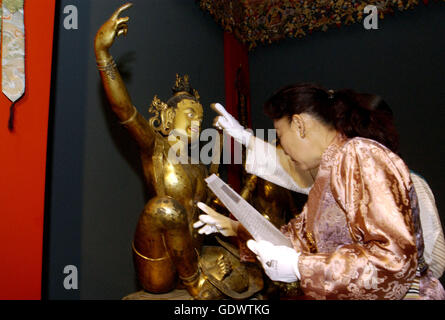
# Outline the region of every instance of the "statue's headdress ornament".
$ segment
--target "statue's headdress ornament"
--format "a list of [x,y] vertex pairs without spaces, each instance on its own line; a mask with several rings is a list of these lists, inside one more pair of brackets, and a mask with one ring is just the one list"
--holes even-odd
[[[153,116],[149,119],[149,123],[150,125],[153,129],[155,131],[161,132],[162,134],[167,135],[169,130],[170,124],[162,124],[168,120],[163,118],[165,118],[164,111],[165,111],[169,108],[167,104],[159,99],[156,94],[149,108],[149,112],[153,114]],[[172,121],[171,119],[170,122]]]
[[190,78],[187,74],[182,77],[178,74],[176,74],[176,79],[174,87],[172,87],[173,95],[175,96],[183,94],[187,94],[193,97],[198,101],[200,97],[198,91],[192,88],[190,82]]

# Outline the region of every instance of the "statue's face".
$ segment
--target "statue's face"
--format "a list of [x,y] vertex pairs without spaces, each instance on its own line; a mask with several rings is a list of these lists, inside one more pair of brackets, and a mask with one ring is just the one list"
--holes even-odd
[[200,129],[203,118],[203,109],[201,104],[193,100],[189,99],[184,99],[178,103],[175,112],[175,117],[172,129],[185,136],[192,142],[199,140]]

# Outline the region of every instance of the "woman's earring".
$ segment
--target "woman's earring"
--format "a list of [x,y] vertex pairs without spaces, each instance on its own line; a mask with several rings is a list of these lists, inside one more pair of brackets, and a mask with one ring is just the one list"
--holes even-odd
[[302,139],[305,138],[305,129],[304,124],[301,118],[297,117],[296,117],[291,121],[293,121],[293,125],[295,125],[295,129],[300,135],[300,136]]
[[305,137],[305,131],[304,127],[301,126],[299,132],[300,130],[300,136],[303,140]]

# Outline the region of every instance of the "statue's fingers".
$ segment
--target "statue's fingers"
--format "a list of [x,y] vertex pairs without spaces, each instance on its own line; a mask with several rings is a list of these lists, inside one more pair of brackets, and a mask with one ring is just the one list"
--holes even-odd
[[123,34],[124,35],[126,35],[128,32],[128,25],[126,23],[122,23],[117,25],[117,35],[119,36]]
[[128,9],[134,5],[131,3],[127,3],[123,5],[117,9],[114,13],[112,17],[116,19],[117,19],[122,12]]
[[121,30],[128,29],[128,25],[126,23],[122,23],[117,25],[117,30]]
[[124,36],[128,33],[128,29],[127,28],[123,28],[123,29],[118,30],[117,35],[118,36],[124,35]]
[[129,17],[122,17],[124,18],[119,18],[117,21],[117,26],[119,26],[123,24],[125,24],[125,26],[130,19]]

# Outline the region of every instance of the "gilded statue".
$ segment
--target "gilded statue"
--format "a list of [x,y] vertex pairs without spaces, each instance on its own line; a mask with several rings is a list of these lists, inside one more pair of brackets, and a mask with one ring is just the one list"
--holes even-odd
[[[119,8],[99,29],[95,38],[95,52],[102,83],[111,108],[139,146],[144,176],[151,198],[146,204],[140,216],[132,243],[134,264],[140,285],[149,293],[165,293],[178,288],[185,288],[194,299],[217,299],[228,296],[241,299],[249,296],[262,288],[262,276],[249,266],[245,266],[226,250],[219,246],[209,247],[202,246],[202,236],[191,226],[198,219],[199,211],[196,205],[199,201],[211,204],[212,198],[204,180],[208,175],[208,168],[202,164],[193,164],[189,161],[183,162],[174,162],[168,157],[174,146],[176,152],[184,152],[187,147],[199,140],[200,128],[203,117],[203,109],[198,92],[192,88],[189,77],[176,75],[172,97],[165,102],[155,96],[149,110],[153,116],[148,120],[140,114],[132,102],[123,80],[110,53],[110,49],[118,36],[127,34],[129,17],[120,17],[121,13],[131,7],[132,3],[127,3]],[[176,139],[171,139],[171,132],[177,133]]]

